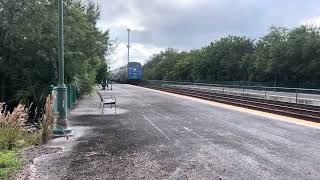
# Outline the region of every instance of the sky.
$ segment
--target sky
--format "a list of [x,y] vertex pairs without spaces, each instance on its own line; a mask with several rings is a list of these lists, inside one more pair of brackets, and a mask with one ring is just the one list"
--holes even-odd
[[205,46],[211,42],[227,35],[234,35],[247,36],[254,39],[261,37],[267,33],[271,26],[284,26],[290,28],[304,24],[315,25],[320,25],[320,0],[230,0],[97,0],[101,10],[101,18],[98,23],[98,28],[102,30],[110,30],[112,39],[117,39],[117,45],[114,51],[108,58],[111,59],[111,65],[113,69],[126,64],[127,60],[127,28],[131,28],[130,37],[131,44],[130,55],[130,61],[135,61],[143,63],[147,62],[153,54],[158,53],[167,48],[174,48],[180,50],[188,50]]

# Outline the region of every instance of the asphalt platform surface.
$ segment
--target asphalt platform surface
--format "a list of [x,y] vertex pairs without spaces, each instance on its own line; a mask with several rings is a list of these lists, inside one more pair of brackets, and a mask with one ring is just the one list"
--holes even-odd
[[70,114],[70,123],[75,131],[75,138],[58,143],[54,145],[66,150],[63,152],[44,156],[36,161],[35,165],[39,179],[176,179],[314,179],[320,179],[320,129],[313,128],[229,109],[221,107],[217,107],[201,102],[129,85],[113,84],[113,91],[102,91],[103,94],[109,94],[117,98],[117,114],[109,107],[105,107],[105,114],[101,114],[98,96],[94,93],[83,98]]

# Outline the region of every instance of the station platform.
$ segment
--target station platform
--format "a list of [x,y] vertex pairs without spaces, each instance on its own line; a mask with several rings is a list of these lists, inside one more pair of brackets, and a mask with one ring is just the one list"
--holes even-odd
[[49,162],[43,158],[36,161],[36,166],[39,177],[47,177],[43,179],[182,179],[320,179],[320,156],[319,152],[320,142],[320,124],[296,120],[291,118],[234,107],[189,97],[162,92],[124,84],[113,84],[113,91],[104,91],[117,98],[117,113],[107,107],[102,115],[99,106],[99,97],[95,92],[80,100],[70,113],[69,119],[76,137],[64,143],[58,141],[49,143],[50,146],[60,146],[64,150],[46,155],[52,157]]

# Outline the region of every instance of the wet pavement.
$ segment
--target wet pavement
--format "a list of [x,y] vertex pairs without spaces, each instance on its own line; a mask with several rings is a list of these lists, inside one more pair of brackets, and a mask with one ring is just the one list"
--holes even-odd
[[320,179],[320,130],[318,129],[281,121],[261,116],[249,114],[221,107],[217,107],[204,103],[134,86],[115,84],[112,91],[103,91],[117,98],[117,114],[107,106],[102,116],[99,106],[99,97],[95,94],[84,97],[70,113],[70,122],[74,129],[75,137],[68,139],[56,139],[47,145],[51,147],[59,147],[59,150],[46,154],[35,160],[34,168],[39,179],[157,179]]

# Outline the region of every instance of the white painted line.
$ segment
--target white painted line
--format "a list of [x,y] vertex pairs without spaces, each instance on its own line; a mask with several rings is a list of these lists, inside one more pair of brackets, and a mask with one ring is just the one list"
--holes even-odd
[[145,119],[156,129],[168,140],[170,140],[170,138],[159,128],[149,119],[144,115],[143,114],[144,119]]
[[183,127],[184,129],[196,135],[201,138],[205,138],[204,137],[193,131],[186,127]]

